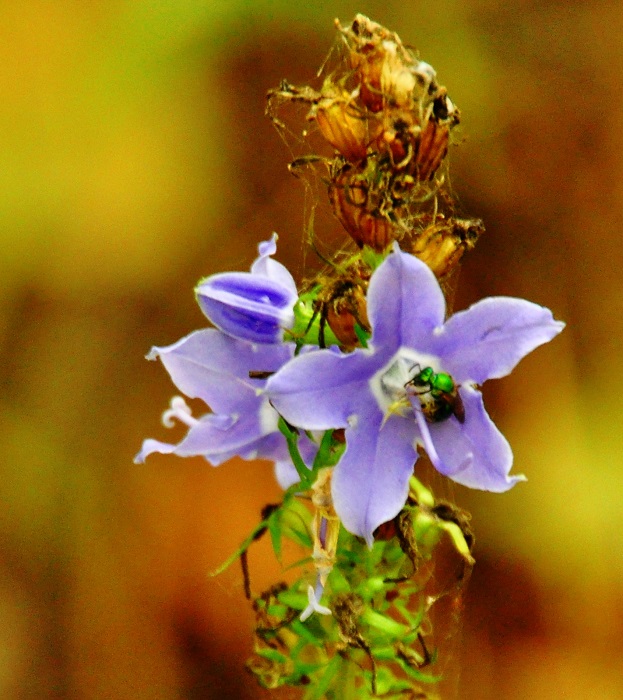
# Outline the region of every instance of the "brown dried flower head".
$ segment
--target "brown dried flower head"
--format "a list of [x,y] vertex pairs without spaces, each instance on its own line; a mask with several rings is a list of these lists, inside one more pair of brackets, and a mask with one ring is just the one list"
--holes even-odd
[[[447,276],[458,264],[465,251],[473,247],[481,229],[471,227],[464,230],[453,216],[453,206],[443,212],[438,205],[452,201],[445,193],[445,172],[442,168],[454,127],[459,123],[459,113],[447,94],[447,89],[439,84],[434,68],[422,60],[412,48],[405,46],[398,35],[359,13],[349,25],[343,26],[336,20],[339,37],[332,63],[319,90],[307,86],[295,87],[283,81],[278,90],[269,91],[267,111],[279,127],[283,125],[276,116],[277,108],[286,103],[301,103],[308,106],[306,119],[317,124],[319,134],[333,150],[333,156],[314,155],[295,160],[297,166],[324,163],[329,177],[324,178],[334,215],[359,248],[368,247],[382,253],[395,241],[425,261],[439,277]],[[334,303],[323,309],[324,321],[339,328],[345,317],[343,310],[336,315]],[[345,337],[353,331],[337,332]]]

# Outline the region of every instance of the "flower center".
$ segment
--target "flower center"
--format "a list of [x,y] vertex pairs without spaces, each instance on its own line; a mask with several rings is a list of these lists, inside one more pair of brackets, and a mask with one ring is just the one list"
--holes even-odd
[[425,368],[431,368],[434,373],[439,371],[439,361],[437,357],[403,347],[399,349],[386,365],[371,377],[369,385],[381,411],[387,417],[392,414],[405,415],[412,410],[407,391],[409,383]]

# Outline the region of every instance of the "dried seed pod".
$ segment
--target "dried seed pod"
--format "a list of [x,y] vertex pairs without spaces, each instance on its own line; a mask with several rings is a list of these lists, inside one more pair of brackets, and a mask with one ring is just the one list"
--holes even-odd
[[311,108],[308,119],[316,121],[321,132],[328,142],[348,161],[355,162],[363,160],[366,156],[368,146],[377,139],[382,129],[382,124],[358,106],[352,93],[326,82],[322,90],[321,97]]
[[414,173],[420,180],[430,180],[434,175],[441,164],[447,153],[449,141],[450,131],[448,126],[431,120],[427,123],[420,136],[416,155],[414,159]]
[[481,219],[467,219],[443,218],[438,221],[429,225],[422,231],[416,235],[411,245],[403,245],[403,249],[407,250],[427,264],[439,280],[447,277],[458,265],[465,252],[472,249],[485,229]]
[[349,267],[336,277],[322,277],[315,282],[319,288],[314,303],[314,311],[320,316],[319,333],[319,344],[324,347],[324,328],[327,324],[344,349],[350,350],[359,345],[360,340],[356,330],[357,326],[366,333],[371,331],[367,313],[366,292],[371,273],[370,269],[362,263],[355,263]]
[[[389,151],[393,169],[403,170],[417,179],[424,181],[431,180],[447,154],[451,129],[459,122],[459,114],[443,91],[430,106],[429,119],[421,124],[415,117],[415,113],[404,110],[392,112],[392,118],[386,125],[378,144],[379,151],[385,148]],[[443,114],[443,118],[436,116]]]
[[359,341],[356,331],[356,325],[360,326],[364,330],[369,331],[370,327],[367,312],[367,307],[364,288],[360,285],[350,282],[342,282],[332,289],[333,297],[327,308],[326,316],[328,325],[346,349],[351,349],[357,346]]
[[409,50],[405,48],[397,34],[372,21],[364,15],[358,14],[349,27],[345,28],[336,23],[339,30],[344,36],[349,49],[349,63],[355,74],[363,105],[375,114],[388,106],[410,107],[418,80],[414,70],[419,62]]
[[385,131],[383,135],[390,152],[393,166],[397,170],[403,170],[418,180],[427,181],[432,179],[442,162],[448,150],[449,138],[449,128],[432,120],[426,123],[425,127],[413,126],[409,127],[403,120],[395,122],[391,130]]
[[383,181],[383,173],[378,170],[374,161],[370,160],[358,167],[345,164],[332,174],[328,192],[335,216],[360,248],[367,245],[378,251],[384,251],[390,243],[398,237],[398,228],[385,213],[386,208],[393,209],[391,201],[391,187]]

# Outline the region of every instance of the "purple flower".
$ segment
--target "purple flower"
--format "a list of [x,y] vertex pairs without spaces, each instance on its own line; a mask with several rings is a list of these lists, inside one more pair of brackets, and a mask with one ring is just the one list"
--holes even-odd
[[[189,426],[188,432],[179,444],[171,444],[152,439],[146,439],[134,462],[141,463],[152,453],[175,454],[183,457],[200,455],[213,465],[218,465],[235,456],[247,459],[263,458],[275,461],[278,481],[285,488],[299,479],[290,460],[285,439],[278,429],[278,414],[269,403],[267,396],[260,391],[265,385],[266,379],[249,378],[249,371],[274,372],[294,356],[294,344],[270,345],[255,345],[230,337],[215,329],[198,330],[169,347],[151,349],[147,359],[160,358],[176,386],[188,397],[202,399],[214,411],[199,418],[193,417],[189,408],[179,396],[173,399],[170,409],[163,414],[163,422],[170,427],[174,417]],[[305,436],[298,442],[303,458],[310,464],[315,447]]]
[[[275,408],[293,425],[306,430],[345,429],[347,447],[333,474],[332,489],[334,508],[348,530],[372,543],[374,529],[397,514],[405,503],[418,445],[423,446],[437,469],[455,481],[469,487],[499,492],[509,490],[522,476],[509,476],[513,460],[510,446],[486,413],[481,394],[474,385],[507,375],[524,356],[559,333],[565,325],[554,320],[549,310],[521,299],[501,297],[485,299],[444,322],[445,300],[437,281],[426,264],[396,248],[373,274],[368,291],[368,313],[373,333],[367,348],[344,354],[321,350],[293,359],[267,381],[266,392]],[[465,412],[448,413],[442,420],[430,422],[425,417],[425,401],[446,401],[445,393],[438,398],[416,379],[427,367],[451,377]]]
[[281,342],[283,337],[283,329],[291,328],[294,323],[293,307],[298,298],[295,282],[286,267],[270,258],[276,251],[277,234],[273,234],[272,239],[259,244],[259,256],[253,264],[250,273],[234,272],[216,274],[206,278],[199,283],[195,291],[200,308],[215,326],[231,336],[252,342],[273,344]]

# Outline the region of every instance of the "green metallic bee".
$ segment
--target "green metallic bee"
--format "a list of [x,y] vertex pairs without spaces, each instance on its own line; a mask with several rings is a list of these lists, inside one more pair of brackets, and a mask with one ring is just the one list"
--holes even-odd
[[443,372],[435,373],[431,367],[422,368],[417,363],[413,368],[418,370],[416,375],[405,384],[406,391],[417,396],[423,413],[427,421],[431,423],[441,422],[454,415],[461,424],[465,422],[465,409],[456,384],[451,376]]

